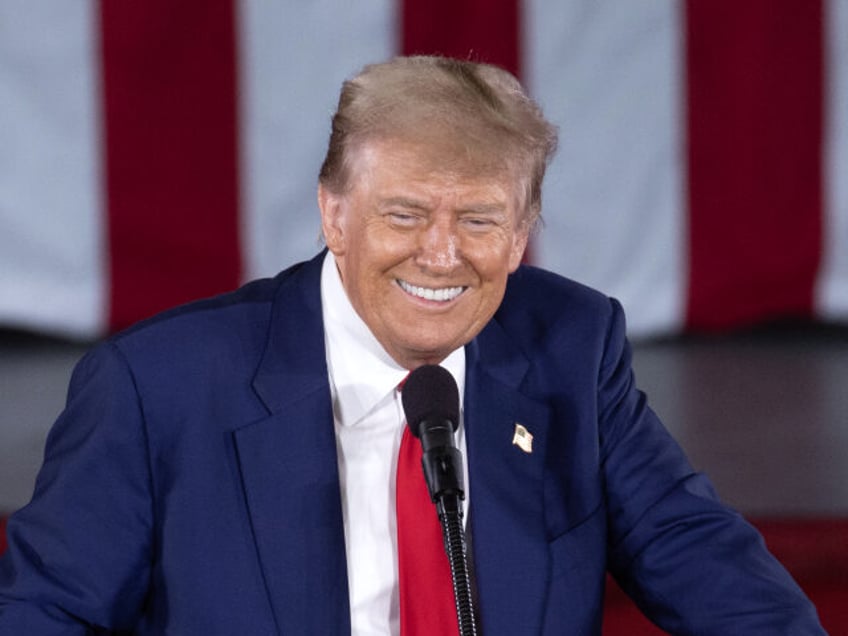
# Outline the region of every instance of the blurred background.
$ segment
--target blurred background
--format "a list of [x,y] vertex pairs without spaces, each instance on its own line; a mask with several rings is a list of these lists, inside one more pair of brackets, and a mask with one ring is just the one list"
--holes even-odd
[[[90,344],[159,310],[269,275],[320,250],[315,188],[340,84],[364,65],[401,53],[437,53],[497,63],[517,74],[561,131],[560,150],[546,177],[542,230],[531,245],[527,260],[593,286],[621,300],[627,312],[638,382],[698,468],[710,473],[723,497],[758,523],[773,548],[815,598],[833,633],[848,633],[848,615],[835,600],[848,594],[848,50],[848,0],[364,0],[360,1],[152,0],[129,2],[0,0],[0,514],[14,511],[30,497],[47,430],[61,408],[71,367]],[[624,609],[607,623],[637,634],[630,611]]]

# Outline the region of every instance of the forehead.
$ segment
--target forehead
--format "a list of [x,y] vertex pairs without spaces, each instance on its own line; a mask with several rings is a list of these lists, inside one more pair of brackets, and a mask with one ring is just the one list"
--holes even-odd
[[352,155],[352,187],[364,186],[368,187],[444,188],[454,190],[470,190],[489,191],[493,194],[498,193],[505,197],[512,197],[518,188],[518,181],[512,171],[501,162],[480,162],[467,156],[430,143],[423,143],[395,139],[370,141],[357,148]]

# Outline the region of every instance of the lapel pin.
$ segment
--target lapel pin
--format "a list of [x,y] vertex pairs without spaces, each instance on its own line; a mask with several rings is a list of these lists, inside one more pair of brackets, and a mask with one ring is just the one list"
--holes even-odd
[[515,423],[515,429],[512,444],[518,446],[524,453],[532,453],[533,436],[521,423]]

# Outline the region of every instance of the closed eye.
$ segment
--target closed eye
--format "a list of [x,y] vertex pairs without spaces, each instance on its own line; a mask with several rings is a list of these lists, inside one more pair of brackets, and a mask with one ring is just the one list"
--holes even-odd
[[385,214],[393,224],[405,227],[410,227],[416,224],[420,217],[421,216],[411,212],[401,211],[390,211]]
[[462,224],[468,231],[476,233],[484,233],[498,227],[502,224],[500,217],[485,215],[487,216],[470,216],[462,217],[461,222]]
[[462,221],[467,224],[471,226],[478,227],[486,227],[491,226],[496,224],[492,219],[484,218],[469,218]]

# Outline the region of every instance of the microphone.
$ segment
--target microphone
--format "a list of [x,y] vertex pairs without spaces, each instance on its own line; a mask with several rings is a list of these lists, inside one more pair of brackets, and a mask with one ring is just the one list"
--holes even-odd
[[459,395],[457,385],[450,372],[438,365],[424,365],[413,370],[406,380],[401,393],[403,407],[410,430],[421,442],[423,450],[422,465],[431,500],[449,508],[458,507],[458,501],[465,498],[461,454],[455,445],[453,432],[457,429],[459,420]]
[[413,370],[406,379],[401,394],[403,407],[410,430],[421,442],[423,450],[422,465],[431,500],[435,503],[443,534],[445,548],[451,573],[460,636],[476,636],[476,623],[471,585],[471,575],[467,561],[467,548],[463,530],[461,500],[465,497],[462,470],[462,457],[454,442],[454,433],[459,423],[459,394],[457,385],[449,371],[438,365],[425,365]]

